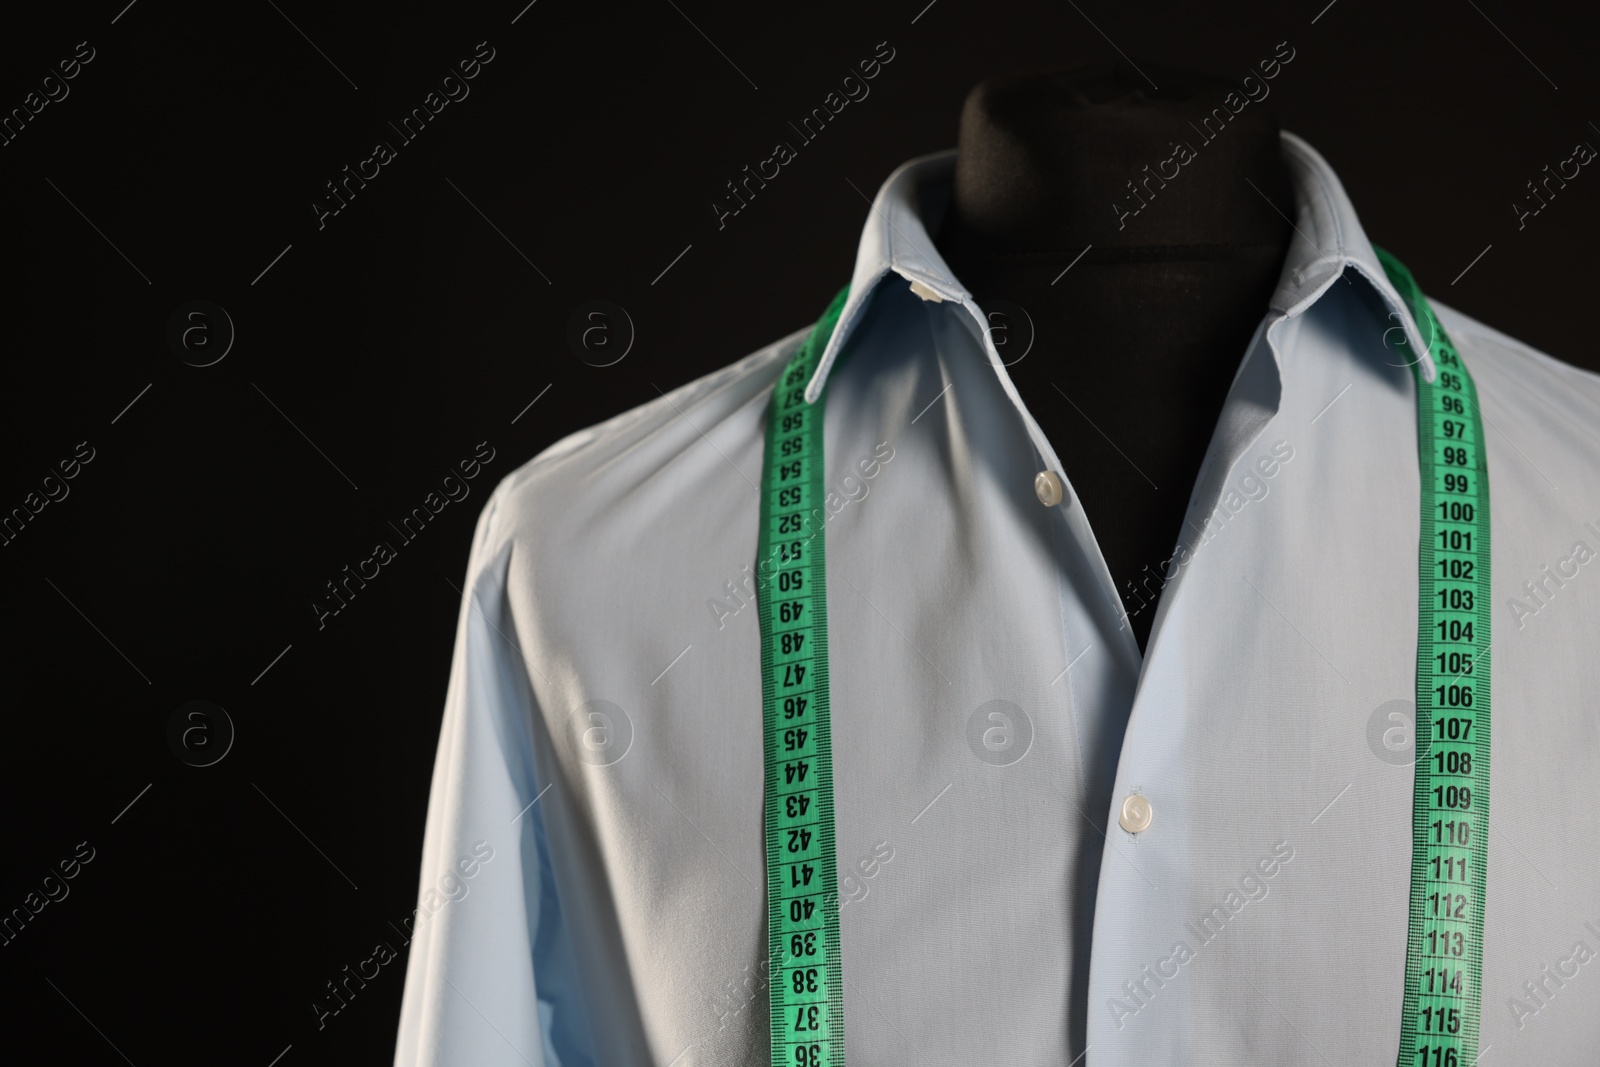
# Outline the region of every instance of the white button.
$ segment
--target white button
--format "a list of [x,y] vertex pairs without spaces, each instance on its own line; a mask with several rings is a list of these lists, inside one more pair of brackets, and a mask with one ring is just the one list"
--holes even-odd
[[1152,822],[1153,812],[1150,802],[1142,794],[1130,794],[1123,801],[1118,822],[1123,829],[1131,833],[1138,833],[1148,828]]
[[1047,470],[1039,472],[1036,476],[1034,484],[1036,495],[1040,502],[1046,506],[1056,506],[1064,500],[1064,485],[1061,479],[1055,472]]

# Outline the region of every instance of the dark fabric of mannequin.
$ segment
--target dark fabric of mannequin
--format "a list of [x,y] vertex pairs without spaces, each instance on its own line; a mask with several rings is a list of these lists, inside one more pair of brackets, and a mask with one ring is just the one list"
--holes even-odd
[[1265,100],[1249,100],[1234,114],[1244,96],[1232,81],[1142,65],[1160,89],[1125,64],[1098,64],[1057,72],[1005,76],[983,82],[971,92],[962,111],[952,200],[934,243],[987,314],[1020,395],[1059,455],[1075,493],[1068,505],[1085,509],[1142,650],[1147,642],[1166,566],[1174,552],[1198,471],[1233,377],[1276,285],[1292,234],[1293,194],[1279,146],[1278,125]]

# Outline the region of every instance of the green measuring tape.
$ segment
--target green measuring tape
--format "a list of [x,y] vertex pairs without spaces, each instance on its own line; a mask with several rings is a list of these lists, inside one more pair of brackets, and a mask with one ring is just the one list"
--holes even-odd
[[843,995],[833,802],[825,573],[824,394],[808,405],[803,395],[843,308],[848,287],[840,291],[786,366],[774,390],[767,425],[761,492],[757,578],[763,689],[771,1059],[772,1067],[844,1067]]
[[1412,310],[1417,325],[1426,336],[1437,375],[1425,382],[1419,360],[1412,363],[1417,399],[1421,504],[1415,769],[1411,882],[1403,1011],[1398,1067],[1475,1067],[1479,1052],[1483,925],[1490,790],[1490,541],[1489,486],[1481,417],[1475,383],[1408,270],[1385,250],[1375,249],[1384,270]]
[[[1478,1056],[1489,800],[1490,708],[1490,534],[1487,465],[1475,383],[1408,270],[1386,250],[1374,251],[1426,335],[1437,375],[1427,382],[1419,358],[1411,363],[1417,393],[1420,502],[1417,722],[1411,884],[1399,1067],[1474,1067]],[[826,608],[823,430],[825,392],[809,405],[803,395],[843,308],[848,289],[841,290],[786,366],[772,396],[765,441],[757,570],[763,687],[771,1067],[844,1067],[843,992],[833,805]]]

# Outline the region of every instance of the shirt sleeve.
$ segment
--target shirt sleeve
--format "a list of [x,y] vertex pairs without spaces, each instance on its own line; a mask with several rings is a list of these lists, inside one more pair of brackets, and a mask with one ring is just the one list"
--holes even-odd
[[421,870],[395,1055],[395,1067],[439,1067],[469,1063],[477,1067],[556,1067],[549,1059],[534,966],[534,941],[541,924],[542,873],[533,806],[539,792],[531,740],[536,701],[506,591],[514,542],[496,536],[496,514],[506,486],[503,482],[480,514],[468,564],[426,820]]

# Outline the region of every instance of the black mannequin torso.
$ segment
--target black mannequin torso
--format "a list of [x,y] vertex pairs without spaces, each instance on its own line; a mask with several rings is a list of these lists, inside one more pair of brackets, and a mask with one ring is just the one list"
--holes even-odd
[[[1201,122],[1237,86],[1210,77],[1147,67],[1161,91],[1126,66],[1105,64],[1059,72],[990,79],[973,90],[963,109],[952,203],[935,241],[958,278],[1004,331],[1003,359],[1016,360],[1033,336],[1028,354],[1007,368],[1020,394],[1060,457],[1077,499],[1090,520],[1141,649],[1148,639],[1164,564],[1173,554],[1192,488],[1231,381],[1279,277],[1292,231],[1293,198],[1273,116],[1257,102],[1202,130]],[[1157,171],[1173,175],[1174,142],[1184,142],[1192,153],[1168,182]],[[1015,314],[995,315],[1007,302],[1026,310],[1026,319]]]

